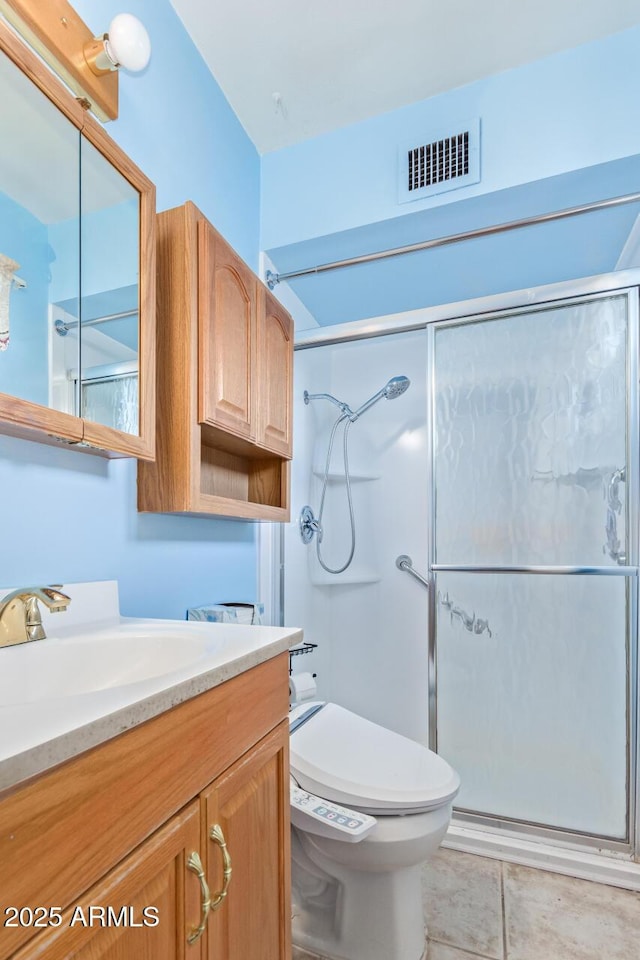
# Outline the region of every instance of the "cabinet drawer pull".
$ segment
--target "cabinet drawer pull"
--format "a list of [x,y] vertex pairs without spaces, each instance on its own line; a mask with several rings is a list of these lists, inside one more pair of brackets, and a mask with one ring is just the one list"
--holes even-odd
[[216,910],[222,903],[227,894],[228,888],[231,878],[232,872],[231,859],[221,826],[215,823],[210,830],[210,839],[219,846],[222,854],[223,862],[223,883],[222,888],[211,900],[211,911]]
[[201,911],[202,909],[201,921],[198,927],[193,929],[187,938],[188,944],[194,944],[201,938],[206,926],[209,913],[211,909],[211,897],[209,887],[207,883],[201,859],[198,853],[194,851],[190,855],[187,861],[187,868],[196,874],[200,883],[201,888],[202,902]]

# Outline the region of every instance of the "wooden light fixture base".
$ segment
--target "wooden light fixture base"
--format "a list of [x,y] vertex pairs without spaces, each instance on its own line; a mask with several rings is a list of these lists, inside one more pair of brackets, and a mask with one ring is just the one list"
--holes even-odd
[[94,74],[85,57],[85,45],[93,44],[95,35],[79,16],[67,0],[48,0],[47,4],[39,0],[0,0],[0,11],[8,21],[77,95],[100,120],[115,120],[118,115],[118,71]]

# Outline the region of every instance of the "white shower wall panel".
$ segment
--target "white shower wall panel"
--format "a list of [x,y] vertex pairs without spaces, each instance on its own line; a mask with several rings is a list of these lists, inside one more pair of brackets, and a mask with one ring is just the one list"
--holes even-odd
[[[295,660],[295,670],[315,670],[320,695],[403,734],[426,743],[428,736],[428,609],[426,589],[394,565],[398,554],[410,554],[416,569],[426,571],[429,522],[427,474],[426,375],[426,332],[413,332],[308,349],[296,352],[294,399],[294,457],[292,471],[292,522],[285,529],[285,622],[303,626],[306,640],[319,644],[315,654]],[[325,399],[303,403],[303,391],[329,393],[356,409],[393,376],[408,375],[412,386],[396,400],[381,399],[349,428],[349,459],[356,530],[356,549],[352,563],[342,574],[327,574],[317,561],[315,544],[302,545],[297,518],[302,506],[309,503],[317,515],[330,429],[340,410]],[[350,528],[344,481],[338,478],[343,466],[341,427],[335,441],[323,521],[322,556],[335,569],[347,559],[350,543]]]

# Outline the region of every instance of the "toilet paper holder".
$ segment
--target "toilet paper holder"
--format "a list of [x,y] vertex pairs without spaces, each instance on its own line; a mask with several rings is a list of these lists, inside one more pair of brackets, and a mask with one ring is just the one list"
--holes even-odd
[[[292,669],[293,657],[299,655],[310,654],[317,646],[317,644],[305,641],[300,645],[289,650],[289,674],[291,675],[293,671]],[[314,679],[317,674],[313,674]]]

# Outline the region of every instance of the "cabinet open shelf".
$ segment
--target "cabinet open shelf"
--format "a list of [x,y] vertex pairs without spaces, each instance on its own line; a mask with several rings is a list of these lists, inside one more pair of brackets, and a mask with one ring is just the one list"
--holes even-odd
[[200,491],[203,506],[216,507],[215,512],[221,515],[284,520],[287,510],[288,462],[278,457],[266,455],[264,450],[261,456],[240,455],[202,443],[200,463]]
[[[355,469],[349,469],[350,482],[355,482],[368,481],[380,479],[380,473],[375,474],[366,471]],[[345,478],[344,471],[330,471],[327,477],[328,482],[345,482]],[[324,478],[324,469],[313,468],[313,475],[323,480]]]
[[312,584],[318,586],[329,586],[336,587],[348,585],[363,584],[380,582],[381,577],[378,572],[371,569],[363,569],[336,575],[332,575],[320,570],[311,572],[310,579]]

